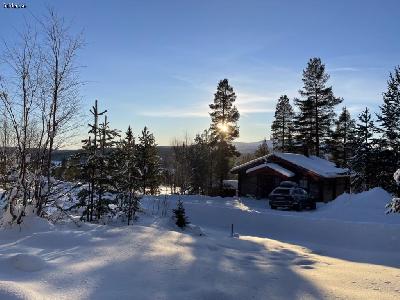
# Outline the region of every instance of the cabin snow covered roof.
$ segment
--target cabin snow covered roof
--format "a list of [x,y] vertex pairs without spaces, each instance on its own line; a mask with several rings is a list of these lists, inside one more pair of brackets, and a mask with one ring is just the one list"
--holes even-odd
[[310,156],[308,157],[300,154],[288,153],[274,153],[275,156],[280,158],[293,164],[308,170],[323,177],[336,177],[344,174],[349,171],[346,169],[336,167],[335,163],[329,161],[316,156]]
[[250,168],[246,170],[246,173],[248,173],[261,169],[268,168],[273,170],[287,177],[292,177],[296,175],[292,172],[286,169],[275,163],[264,163],[251,168]]
[[242,169],[246,169],[246,167],[250,167],[249,168],[255,165],[258,165],[258,163],[262,163],[267,161],[267,157],[270,155],[266,155],[249,161],[240,165],[236,166],[231,169],[231,172],[234,173]]
[[[334,163],[322,158],[314,156],[307,156],[299,154],[289,153],[274,153],[250,161],[246,163],[242,164],[231,169],[231,173],[237,173],[242,170],[246,170],[246,174],[260,168],[267,168],[267,164],[271,168],[278,172],[287,176],[283,172],[289,172],[293,174],[291,171],[287,170],[279,165],[275,160],[274,163],[271,162],[274,157],[283,160],[306,170],[310,171],[319,176],[328,178],[337,177],[346,174],[348,171],[348,169],[338,168]],[[269,165],[272,163],[272,167]],[[281,169],[278,171],[278,167]]]

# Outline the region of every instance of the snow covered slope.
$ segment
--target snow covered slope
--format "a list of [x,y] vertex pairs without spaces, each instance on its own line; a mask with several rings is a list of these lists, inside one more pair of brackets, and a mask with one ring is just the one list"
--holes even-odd
[[386,214],[385,206],[386,206],[392,197],[388,192],[381,188],[374,188],[366,192],[358,194],[341,194],[336,200],[324,205],[322,205],[317,213],[321,216],[343,220],[350,221],[377,223],[390,224],[400,224],[400,215],[392,214]]
[[[380,215],[387,194],[378,188],[362,195],[344,196],[335,203],[320,206],[316,212],[293,212],[268,210],[266,202],[250,199],[216,198],[197,196],[182,197],[189,218],[193,225],[185,231],[180,231],[169,217],[161,218],[158,213],[159,200],[163,200],[165,196],[145,198],[143,204],[145,212],[134,226],[119,226],[84,224],[79,228],[72,224],[50,225],[42,219],[28,218],[22,228],[2,229],[0,233],[0,299],[334,299],[398,299],[400,295],[400,263],[398,256],[400,249],[400,224],[399,215]],[[169,216],[178,196],[169,196]],[[230,227],[233,222],[235,232],[239,233],[238,238],[230,238]],[[343,207],[349,209],[348,213],[342,213]]]

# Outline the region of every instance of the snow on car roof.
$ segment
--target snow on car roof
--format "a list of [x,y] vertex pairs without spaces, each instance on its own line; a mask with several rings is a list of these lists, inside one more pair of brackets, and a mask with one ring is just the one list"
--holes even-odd
[[286,169],[275,163],[264,163],[251,168],[250,168],[246,170],[246,173],[249,173],[259,169],[268,168],[272,169],[277,172],[287,177],[292,177],[296,175],[292,172]]

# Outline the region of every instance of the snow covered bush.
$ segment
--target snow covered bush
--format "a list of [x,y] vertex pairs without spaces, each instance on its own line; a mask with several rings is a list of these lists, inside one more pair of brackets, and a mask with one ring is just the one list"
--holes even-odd
[[396,180],[397,185],[400,186],[400,169],[399,169],[394,173],[394,177],[393,175],[395,182]]
[[[398,193],[392,200],[387,206],[388,210],[387,213],[400,213],[400,199]],[[394,174],[394,179],[396,182],[398,187],[400,188],[400,169],[398,169]]]

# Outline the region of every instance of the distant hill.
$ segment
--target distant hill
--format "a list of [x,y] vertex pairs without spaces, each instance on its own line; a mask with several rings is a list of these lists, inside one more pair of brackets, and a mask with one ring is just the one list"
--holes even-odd
[[[234,144],[239,152],[242,154],[244,154],[253,153],[262,142],[263,141],[259,141],[257,142],[234,142]],[[267,144],[271,151],[272,147],[272,142],[271,140],[267,140]]]
[[[239,152],[242,154],[254,153],[257,148],[263,141],[259,141],[257,142],[233,142]],[[66,159],[72,155],[77,153],[81,150],[57,150],[53,152],[53,161],[61,161],[64,159]],[[172,160],[173,151],[172,146],[157,146],[159,154],[164,162]],[[272,141],[268,140],[267,139],[267,143],[270,149],[272,149]]]

